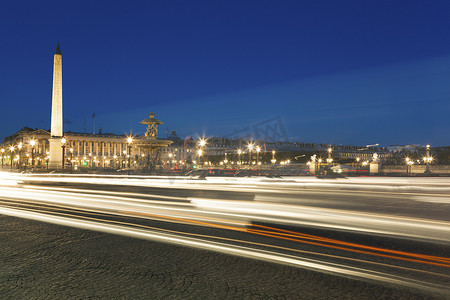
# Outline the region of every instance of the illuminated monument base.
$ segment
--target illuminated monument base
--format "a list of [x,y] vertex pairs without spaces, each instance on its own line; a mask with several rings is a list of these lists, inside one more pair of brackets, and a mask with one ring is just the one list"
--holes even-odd
[[62,155],[61,138],[57,137],[53,137],[49,139],[49,155],[48,168],[51,169],[61,169],[63,168],[62,161],[63,160]]

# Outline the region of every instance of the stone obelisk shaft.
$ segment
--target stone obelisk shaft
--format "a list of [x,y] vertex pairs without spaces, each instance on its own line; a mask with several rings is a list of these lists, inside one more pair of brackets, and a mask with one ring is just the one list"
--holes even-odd
[[62,101],[62,57],[59,45],[58,43],[54,57],[53,81],[52,98],[51,126],[51,137],[49,140],[49,168],[56,169],[62,168],[62,155],[61,138],[63,135],[63,124]]
[[62,56],[58,50],[54,57],[53,81],[52,100],[52,104],[51,127],[51,137],[62,137],[63,133],[63,125],[62,102]]

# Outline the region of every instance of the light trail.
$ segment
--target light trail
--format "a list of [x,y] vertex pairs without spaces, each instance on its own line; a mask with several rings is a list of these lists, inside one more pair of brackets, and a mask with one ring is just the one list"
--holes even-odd
[[441,294],[449,287],[437,284],[427,283],[404,277],[362,268],[349,266],[307,258],[301,258],[294,256],[266,250],[257,249],[211,241],[207,241],[196,238],[185,237],[172,234],[158,232],[98,222],[68,218],[59,216],[50,216],[45,214],[32,212],[22,211],[0,207],[1,214],[40,221],[83,229],[91,230],[137,238],[191,247],[250,258],[262,260],[269,262],[277,263],[316,270],[332,274],[360,278],[397,284],[430,291]]
[[[252,242],[240,239],[234,239],[216,236],[185,232],[176,231],[133,223],[125,222],[82,216],[76,216],[75,219],[80,218],[82,219],[106,223],[124,225],[134,227],[156,230],[157,231],[167,232],[179,234],[185,236],[194,236],[203,238],[214,239],[225,241],[230,241],[245,244],[254,245],[300,253],[306,253],[318,256],[330,257],[345,260],[362,262],[381,266],[412,271],[437,276],[442,276],[450,278],[450,277],[444,274],[409,268],[370,261],[351,258],[349,257],[339,256],[290,248],[277,246],[272,244],[267,244]],[[75,215],[68,213],[53,212],[50,214],[47,211],[46,215],[55,215],[73,217]],[[171,218],[171,222],[174,222],[186,224],[191,224],[190,220],[185,220],[177,218]],[[55,205],[53,209],[60,211],[73,212],[73,210],[65,208],[60,208]],[[103,216],[105,214],[89,212],[83,212],[89,215]],[[199,226],[203,226],[208,225],[201,222],[195,222],[192,224]],[[42,212],[42,210],[36,209],[28,209],[28,211],[37,212]],[[17,207],[6,205],[1,205],[7,208],[17,209]],[[236,227],[235,230],[243,232],[250,232]],[[254,225],[250,225],[254,227],[262,227],[272,229],[271,227]],[[23,206],[30,206],[34,207],[37,205],[31,205],[27,204]],[[274,230],[285,231],[277,228],[273,228]],[[213,227],[216,227],[215,224],[209,224]],[[127,216],[130,214],[122,214],[122,216]],[[434,256],[426,256],[429,257],[438,258]],[[158,219],[164,217],[160,216]]]
[[[431,256],[405,252],[403,251],[394,251],[389,249],[385,249],[377,247],[371,247],[353,243],[350,243],[332,239],[324,238],[318,236],[308,235],[290,232],[290,234],[276,232],[282,230],[275,228],[266,226],[246,224],[247,226],[258,227],[269,229],[269,231],[260,230],[256,230],[249,228],[246,230],[240,227],[231,226],[226,226],[210,223],[178,218],[139,213],[128,212],[120,211],[121,213],[135,215],[157,217],[164,219],[182,221],[188,223],[193,223],[204,226],[240,231],[244,231],[255,234],[293,241],[297,242],[306,243],[318,246],[325,247],[354,252],[390,258],[433,265],[445,267],[450,267],[450,258]],[[340,245],[372,250],[381,252],[398,254],[406,256],[421,258],[431,260],[427,261],[402,257],[371,252],[346,248],[339,246],[334,246],[336,245]],[[322,243],[311,242],[298,239],[299,238],[300,238],[336,244],[334,245],[329,245]]]
[[[353,243],[345,242],[333,239],[325,238],[307,234],[300,234],[300,233],[267,226],[253,224],[252,226],[255,227],[265,228],[270,230],[279,231],[287,234],[279,234],[282,235],[291,236],[309,239],[338,244],[354,247],[377,251],[398,254],[400,255],[416,257],[426,259],[439,261],[446,262],[450,263],[450,258],[439,257],[435,256],[418,254],[401,251],[397,251],[378,247],[374,247]],[[446,267],[450,267],[450,265],[445,265]]]
[[[397,251],[375,247],[365,246],[360,244],[352,243],[306,234],[280,229],[272,227],[246,223],[240,223],[240,227],[233,226],[235,222],[228,225],[223,225],[188,219],[177,217],[173,217],[161,215],[122,211],[118,211],[118,213],[124,216],[128,216],[132,215],[137,216],[151,217],[154,219],[158,219],[174,221],[178,221],[185,224],[193,224],[203,226],[225,229],[264,235],[276,238],[284,239],[298,242],[302,242],[324,247],[329,247],[337,249],[362,253],[367,254],[387,257],[397,259],[403,259],[405,258],[379,254],[365,251],[361,251],[352,249],[305,241],[297,239],[295,238],[300,238],[328,243],[365,249],[414,257],[426,259],[433,261],[444,262],[443,264],[435,264],[437,265],[446,267],[450,267],[450,265],[445,263],[450,263],[450,258],[446,258],[412,253],[401,251]],[[268,229],[268,231],[250,229],[244,229],[241,227],[258,227]],[[227,220],[212,218],[207,219],[224,223],[230,223]],[[414,260],[406,258],[406,260],[423,263],[430,263],[426,261]],[[58,206],[53,207],[58,208]]]
[[412,218],[371,213],[355,212],[336,209],[318,208],[308,206],[294,205],[284,205],[264,202],[232,201],[208,199],[191,198],[192,203],[199,208],[216,212],[231,213],[242,216],[257,222],[266,222],[279,224],[300,225],[304,225],[339,229],[353,231],[396,236],[405,236],[418,239],[440,241],[444,243],[449,243],[450,239],[450,222],[425,220],[417,218]]
[[74,192],[30,190],[10,187],[0,188],[1,195],[12,199],[35,200],[92,208],[117,211],[122,210],[132,211],[140,213],[157,213],[175,217],[191,214],[191,218],[200,219],[202,214],[207,219],[209,214],[217,219],[223,219],[227,222],[234,221],[236,225],[244,220],[282,224],[318,226],[328,228],[339,228],[345,230],[391,235],[406,236],[419,239],[431,239],[447,243],[450,239],[450,223],[410,218],[369,213],[355,212],[334,209],[318,208],[296,205],[283,205],[272,203],[252,201],[237,201],[191,198],[185,198],[190,203],[170,205],[177,202],[172,202],[108,195],[87,194]]
[[[202,189],[219,190],[226,188],[233,191],[240,191],[257,192],[260,187],[266,188],[266,190],[274,193],[284,193],[290,190],[294,192],[298,192],[302,188],[309,190],[313,187],[320,188],[320,192],[330,188],[332,192],[346,192],[341,188],[346,188],[357,193],[366,192],[377,194],[393,193],[399,195],[412,195],[411,191],[417,192],[417,190],[436,192],[441,192],[450,193],[450,186],[447,179],[433,178],[432,182],[427,182],[427,178],[398,180],[400,179],[366,178],[364,182],[360,179],[356,178],[349,178],[341,180],[320,180],[309,177],[295,178],[287,180],[252,178],[224,178],[212,177],[205,180],[198,180],[182,177],[147,176],[103,175],[86,174],[82,176],[70,174],[59,175],[45,174],[32,175],[28,174],[14,174],[16,179],[31,182],[41,181],[54,182],[79,183],[107,185],[150,186],[161,188],[177,188],[196,189],[200,186]],[[421,195],[434,195],[429,193],[425,193]],[[275,188],[270,191],[268,187]],[[386,191],[375,191],[377,190],[388,190]]]
[[[272,182],[259,178],[214,178],[206,180],[178,179],[173,182],[166,177],[89,176],[85,177],[66,175],[61,176],[14,174],[7,176],[3,172],[0,176],[0,197],[1,213],[30,218],[36,218],[52,223],[93,230],[122,234],[149,239],[281,263],[339,274],[386,281],[397,280],[409,286],[433,286],[437,289],[446,289],[436,282],[449,282],[450,258],[439,255],[430,255],[378,247],[277,228],[284,225],[306,228],[310,227],[369,235],[381,239],[385,237],[413,241],[420,241],[448,247],[450,243],[450,222],[441,220],[355,210],[320,207],[331,194],[342,198],[341,203],[346,204],[346,197],[368,197],[391,200],[395,198],[412,205],[424,200],[437,206],[446,205],[450,180],[439,180],[434,185],[431,180],[425,184],[415,181],[402,181],[403,187],[390,186],[398,180],[368,180],[369,184],[358,186],[359,180],[324,182],[312,179],[277,180]],[[219,231],[221,236],[215,236],[189,232],[184,225],[195,226],[198,233],[204,228]],[[427,274],[436,279],[420,282],[420,276],[403,274],[403,272]],[[139,224],[152,221],[164,222],[162,227],[155,227]],[[169,230],[170,223],[183,225],[184,231]],[[113,218],[130,218],[131,222],[119,222]],[[302,254],[322,258],[316,259],[298,256]],[[173,236],[169,238],[161,237],[162,231]],[[317,198],[305,198],[305,193],[310,193]],[[378,266],[375,270],[367,269],[365,265]],[[117,190],[125,186],[129,192]],[[229,236],[233,232],[238,238]],[[132,230],[141,230],[138,234]],[[229,194],[223,192],[240,192]]]

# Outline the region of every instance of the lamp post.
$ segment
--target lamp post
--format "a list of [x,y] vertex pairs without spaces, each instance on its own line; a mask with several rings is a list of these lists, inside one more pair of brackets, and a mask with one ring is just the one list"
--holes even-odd
[[130,170],[131,168],[131,147],[133,140],[131,136],[127,138],[128,148],[128,166]]
[[247,148],[248,146],[249,160],[249,168],[251,168],[251,159],[252,157],[251,152],[253,148],[253,144],[248,144]]
[[276,162],[275,156],[276,152],[275,150],[272,150],[272,161],[271,159],[272,164],[275,164]]
[[2,157],[2,169],[4,166],[4,154],[5,150],[3,147],[1,150],[2,155],[1,153]]
[[257,158],[257,166],[259,166],[259,154],[261,150],[262,149],[258,146],[257,148],[256,146]]
[[11,153],[10,156],[10,168],[12,169],[13,164],[14,150],[15,149],[14,146],[11,146],[9,149]]
[[206,140],[203,138],[198,141],[199,148],[198,152],[199,160],[199,165],[202,166],[202,162],[201,157],[203,154],[203,149],[206,145]]
[[328,166],[330,166],[333,160],[331,157],[332,149],[330,146],[327,150],[328,154],[327,162]]
[[427,174],[431,174],[430,165],[430,164],[433,159],[430,154],[430,145],[427,145],[426,148],[426,157],[424,159],[426,163],[426,169],[424,173]]
[[198,155],[199,159],[198,157],[199,162],[199,166],[203,165],[202,164],[201,157],[203,153],[203,150],[202,149],[198,149]]
[[239,149],[237,151],[238,155],[239,165],[240,167],[242,163],[241,157],[242,151],[243,150]]
[[228,159],[227,158],[227,153],[225,153],[225,157],[223,163],[224,161],[225,168],[227,168]]
[[73,151],[74,149],[72,147],[69,149],[70,153],[70,163],[72,169],[73,167]]
[[321,170],[321,164],[323,160],[321,159],[323,158],[319,158],[318,161],[317,169],[318,168],[317,170],[319,171],[317,172],[320,176]]
[[408,163],[410,159],[407,157],[406,159],[405,157],[406,171],[406,175],[410,174],[409,173],[409,168]]
[[36,143],[35,140],[31,140],[30,143],[30,144],[32,148],[32,163],[31,165],[33,169],[34,167],[34,153],[35,149],[34,147]]
[[62,155],[62,169],[64,169],[65,165],[65,151],[66,145],[65,145],[67,140],[65,139],[67,138],[62,137],[61,139]]
[[406,159],[405,157],[406,169],[406,174],[407,176],[411,174],[412,172],[412,166],[414,163],[414,161],[407,157]]
[[18,145],[18,165],[20,169],[21,166],[21,150],[23,145],[21,141]]
[[171,153],[168,154],[169,158],[169,167],[171,170],[172,166],[172,160],[173,154]]

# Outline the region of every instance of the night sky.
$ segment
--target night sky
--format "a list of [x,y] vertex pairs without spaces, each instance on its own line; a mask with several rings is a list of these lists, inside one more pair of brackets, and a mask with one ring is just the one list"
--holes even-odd
[[365,145],[419,144],[450,145],[450,1],[334,1],[167,1],[10,1],[2,2],[0,10],[0,96],[1,104],[0,139],[10,135],[25,126],[50,129],[53,60],[56,44],[60,43],[63,59],[63,88],[64,130],[93,132],[93,113],[97,131],[100,126],[104,132],[143,134],[146,126],[139,124],[152,110],[163,123],[159,136],[164,138],[167,127],[182,136],[222,136],[279,116],[291,141]]

